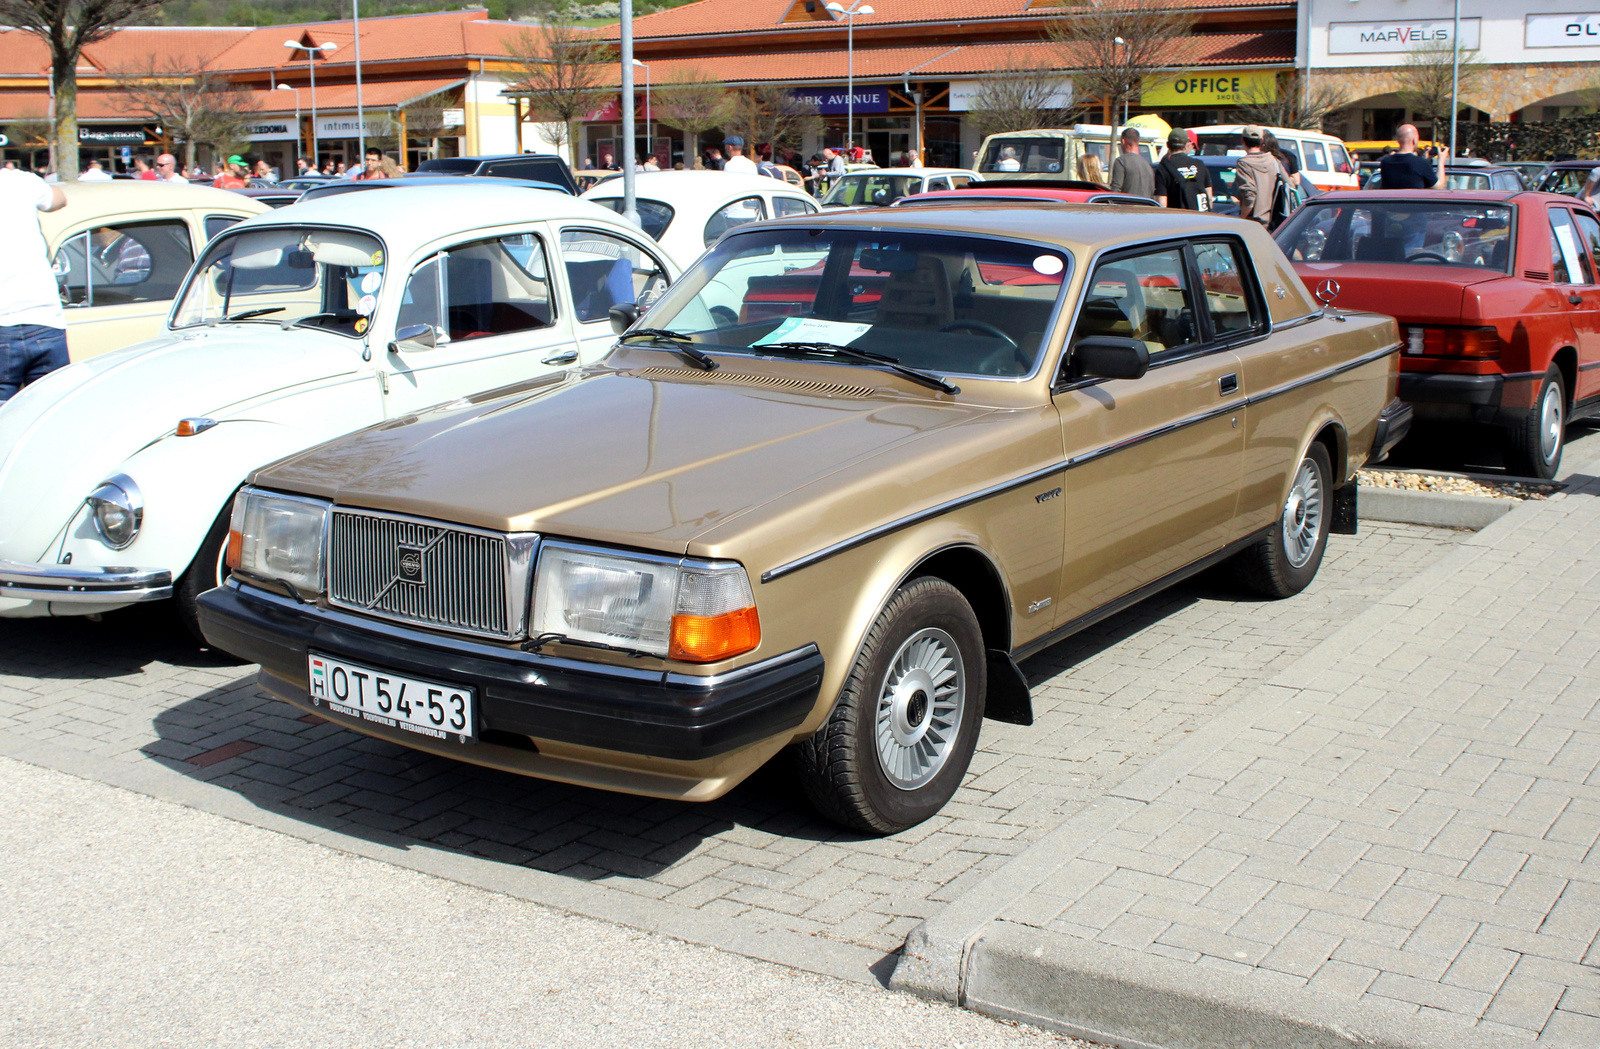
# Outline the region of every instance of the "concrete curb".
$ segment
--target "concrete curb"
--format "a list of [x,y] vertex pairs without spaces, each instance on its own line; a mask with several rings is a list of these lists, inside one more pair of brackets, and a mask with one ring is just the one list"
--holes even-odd
[[[1426,594],[1459,575],[1548,501],[1504,501],[1512,504],[1448,554],[1346,624],[1276,678],[1262,686],[1049,833],[941,911],[911,930],[889,986],[1128,1049],[1239,1049],[1248,1045],[1287,1049],[1341,1049],[1358,1046],[1453,1049],[1503,1044],[1450,1020],[1427,1020],[1328,1000],[1301,989],[1291,994],[1274,985],[1269,995],[1258,984],[1159,957],[1005,921],[1001,917],[1011,905],[1051,879],[1092,844],[1135,815],[1257,719],[1300,697],[1300,689],[1320,687],[1318,677],[1360,642],[1379,633]],[[1477,503],[1502,501],[1444,496]]]
[[1359,497],[1359,517],[1366,520],[1438,527],[1480,529],[1499,519],[1523,503],[1521,500],[1380,488],[1362,486]]

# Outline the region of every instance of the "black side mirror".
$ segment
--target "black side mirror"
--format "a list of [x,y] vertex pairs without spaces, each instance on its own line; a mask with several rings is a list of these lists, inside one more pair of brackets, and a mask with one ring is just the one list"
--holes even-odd
[[633,303],[619,303],[609,308],[608,315],[609,321],[614,333],[620,336],[637,322],[639,315],[637,304]]
[[1073,358],[1076,362],[1081,376],[1117,379],[1137,379],[1145,376],[1149,366],[1149,349],[1142,340],[1110,336],[1093,336],[1077,340],[1072,347]]

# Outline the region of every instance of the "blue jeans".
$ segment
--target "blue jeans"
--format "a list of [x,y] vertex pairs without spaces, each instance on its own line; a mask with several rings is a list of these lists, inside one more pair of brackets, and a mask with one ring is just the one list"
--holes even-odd
[[69,363],[68,348],[65,330],[41,325],[0,326],[0,404],[4,403],[24,386]]

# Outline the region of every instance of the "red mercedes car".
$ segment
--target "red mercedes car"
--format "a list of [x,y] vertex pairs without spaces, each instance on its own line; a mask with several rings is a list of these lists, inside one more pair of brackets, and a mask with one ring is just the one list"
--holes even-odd
[[1153,199],[1126,193],[1112,192],[1092,183],[1069,180],[1034,180],[1028,181],[992,179],[975,183],[961,189],[930,191],[907,195],[889,206],[953,205],[1000,202],[1013,204],[1034,202],[1049,203],[1087,203],[1150,206],[1158,206]]
[[1514,474],[1550,479],[1559,468],[1567,422],[1600,412],[1600,216],[1574,198],[1535,192],[1363,191],[1323,195],[1304,205],[1274,234],[1309,289],[1337,307],[1381,312],[1398,318],[1402,342],[1399,396],[1414,406],[1418,425],[1452,420],[1497,427],[1503,439],[1506,467]]

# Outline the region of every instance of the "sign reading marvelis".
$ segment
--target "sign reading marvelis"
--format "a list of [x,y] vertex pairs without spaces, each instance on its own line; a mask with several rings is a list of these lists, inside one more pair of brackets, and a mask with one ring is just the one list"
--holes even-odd
[[1225,105],[1276,100],[1278,94],[1277,73],[1269,70],[1215,70],[1207,69],[1154,75],[1144,78],[1140,99],[1141,105],[1179,107]]
[[1561,47],[1600,46],[1600,12],[1592,13],[1552,14],[1531,14],[1526,17],[1525,47]]
[[[1399,53],[1414,51],[1429,46],[1450,45],[1453,26],[1452,19],[1442,19],[1379,23],[1330,23],[1328,29],[1328,54]],[[1460,22],[1460,46],[1468,51],[1478,49],[1481,19],[1464,17]]]
[[853,108],[851,104],[851,95],[844,86],[836,86],[797,88],[791,89],[791,95],[801,101],[815,105],[819,113],[827,115],[846,114],[852,107],[855,113],[885,113],[889,107],[889,89],[882,87],[857,87],[854,92]]

